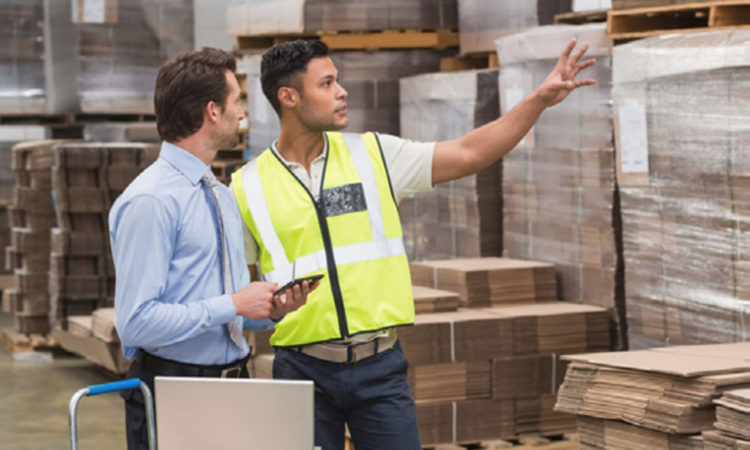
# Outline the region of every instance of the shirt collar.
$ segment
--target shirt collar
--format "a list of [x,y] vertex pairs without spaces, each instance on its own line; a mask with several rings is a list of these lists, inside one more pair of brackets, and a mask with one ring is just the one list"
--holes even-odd
[[203,174],[210,168],[194,155],[190,153],[186,150],[169,142],[163,141],[162,143],[159,157],[164,159],[179,171],[194,185],[199,183]]
[[[278,141],[277,139],[272,143],[271,148],[272,152],[283,162],[285,166],[290,167],[295,165],[302,166],[298,163],[289,161],[284,158],[277,149],[276,145]],[[315,162],[322,159],[325,159],[327,154],[328,148],[328,139],[326,134],[324,132],[324,146],[323,150],[319,156],[315,158],[312,162]]]

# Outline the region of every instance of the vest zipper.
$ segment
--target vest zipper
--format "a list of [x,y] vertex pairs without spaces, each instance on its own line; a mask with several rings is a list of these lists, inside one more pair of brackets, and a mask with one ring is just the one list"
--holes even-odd
[[[302,182],[286,165],[273,150],[270,150],[279,162],[302,187],[308,194],[314,206],[318,220],[324,245],[328,270],[328,274],[336,310],[341,338],[345,338],[349,337],[348,325],[340,286],[336,264],[334,256],[332,243],[325,213],[322,203],[315,200],[311,193]],[[331,150],[328,144],[328,137],[324,134],[325,142],[328,152],[325,158],[324,168],[322,172],[320,190],[321,197],[323,188],[329,155]]]

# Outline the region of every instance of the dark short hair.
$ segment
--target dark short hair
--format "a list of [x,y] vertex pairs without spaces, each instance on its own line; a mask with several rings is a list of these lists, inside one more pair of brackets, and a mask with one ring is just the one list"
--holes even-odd
[[261,81],[263,93],[279,116],[281,112],[281,107],[278,97],[278,90],[282,87],[293,87],[301,91],[301,85],[296,82],[295,75],[306,71],[308,63],[314,58],[327,56],[329,52],[327,45],[319,40],[304,40],[300,39],[276,45],[271,48],[263,55],[261,65]]
[[235,73],[236,65],[234,57],[228,52],[214,48],[205,47],[200,50],[179,53],[162,65],[157,76],[154,95],[154,104],[158,131],[162,139],[168,141],[176,141],[194,134],[203,124],[203,112],[206,105],[212,100],[224,110],[229,90],[225,74],[227,70]]

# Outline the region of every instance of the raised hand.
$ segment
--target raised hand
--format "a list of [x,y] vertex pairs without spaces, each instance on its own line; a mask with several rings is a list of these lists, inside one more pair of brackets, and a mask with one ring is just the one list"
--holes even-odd
[[536,93],[539,99],[548,107],[558,104],[563,100],[574,90],[579,87],[589,85],[593,85],[597,82],[591,79],[585,80],[577,80],[576,76],[584,69],[594,65],[596,61],[593,59],[589,59],[583,62],[578,62],[589,48],[589,44],[583,44],[571,58],[571,54],[577,43],[576,39],[572,39],[560,56],[554,69],[537,89]]

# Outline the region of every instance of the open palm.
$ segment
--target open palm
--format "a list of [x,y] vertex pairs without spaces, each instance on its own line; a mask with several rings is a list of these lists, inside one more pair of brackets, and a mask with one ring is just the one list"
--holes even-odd
[[575,89],[582,86],[595,84],[595,80],[577,80],[576,77],[582,70],[595,64],[595,59],[590,59],[580,63],[578,62],[589,48],[588,44],[583,44],[577,52],[571,57],[571,54],[577,43],[576,39],[572,39],[560,56],[554,69],[537,89],[538,96],[547,107],[555,105],[559,103],[563,100]]

